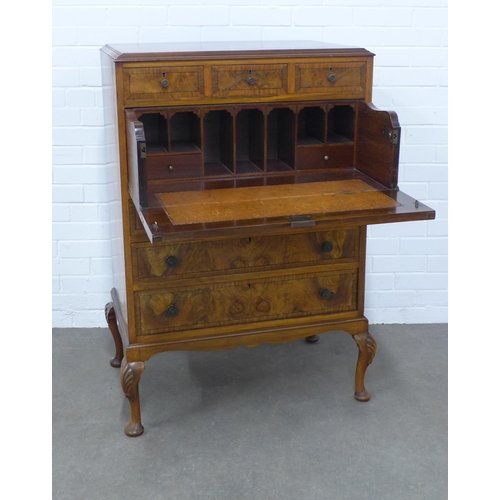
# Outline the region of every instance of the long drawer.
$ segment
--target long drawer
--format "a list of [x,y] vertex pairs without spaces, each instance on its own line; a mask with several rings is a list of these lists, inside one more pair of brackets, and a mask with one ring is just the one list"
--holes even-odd
[[138,335],[151,335],[218,326],[335,313],[356,310],[357,304],[358,269],[351,269],[335,273],[325,274],[315,273],[236,282],[225,284],[221,283],[168,291],[154,291],[136,292],[136,323]]
[[225,272],[258,271],[309,263],[336,263],[355,262],[358,257],[358,227],[339,230],[236,239],[165,245],[143,243],[132,246],[134,281],[143,283],[163,281],[167,278],[184,278],[198,276],[209,276]]

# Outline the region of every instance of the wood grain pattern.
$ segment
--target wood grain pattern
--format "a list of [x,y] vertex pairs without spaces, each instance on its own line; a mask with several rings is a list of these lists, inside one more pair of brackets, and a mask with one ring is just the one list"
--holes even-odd
[[114,368],[120,367],[124,355],[123,352],[123,343],[118,329],[118,325],[115,311],[114,307],[113,302],[109,302],[105,307],[105,313],[106,321],[110,330],[112,334],[115,346],[115,355],[110,361],[111,366],[116,367]]
[[[365,95],[366,73],[366,62],[350,62],[340,63],[333,61],[325,61],[317,63],[297,63],[295,66],[295,92],[298,94],[317,93],[322,90],[326,90],[333,94],[333,98],[341,98],[345,95],[349,95],[350,98],[363,98]],[[336,77],[332,83],[328,78],[331,73]]]
[[[289,318],[355,310],[357,294],[357,269],[328,274],[311,274],[272,278],[256,282],[251,280],[237,283],[221,284],[213,284],[209,286],[172,291],[136,292],[137,326],[142,335],[179,331],[183,329],[235,324],[242,324],[254,321],[265,321],[280,318]],[[327,288],[332,294],[328,299],[322,298],[321,291]],[[169,311],[172,306],[176,308],[177,314],[172,316]]]
[[258,57],[266,61],[279,57],[288,57],[292,56],[308,59],[322,57],[332,57],[332,53],[336,58],[348,57],[349,59],[361,57],[373,58],[374,54],[362,47],[350,46],[306,40],[298,40],[240,41],[232,40],[223,42],[205,41],[196,41],[186,42],[172,41],[160,43],[119,43],[102,47],[101,51],[111,57],[118,63],[131,64],[149,62],[156,63],[160,61],[164,62],[179,61],[185,64],[191,61],[222,59],[233,61],[237,59],[254,59]]
[[144,431],[141,421],[140,403],[139,394],[139,382],[142,374],[145,368],[145,363],[141,361],[137,361],[128,363],[126,358],[124,357],[121,364],[120,375],[121,384],[125,395],[129,401],[131,414],[129,422],[125,428],[125,434],[130,437],[136,437],[141,435]]
[[[131,437],[143,433],[140,410],[139,383],[146,362],[152,355],[171,350],[214,350],[290,341],[334,330],[344,330],[354,337],[359,350],[355,379],[355,398],[364,401],[371,397],[364,385],[365,370],[375,355],[376,344],[364,315],[366,224],[432,219],[435,212],[397,189],[399,143],[389,134],[400,131],[395,113],[378,111],[371,103],[374,54],[364,49],[294,41],[290,42],[159,44],[105,46],[101,50],[107,148],[114,186],[112,243],[114,283],[112,302],[105,308],[106,318],[115,340],[114,367],[122,355],[121,386],[130,403],[130,421],[124,432]],[[291,227],[289,215],[314,214],[315,227]]]
[[[358,112],[358,129],[355,154],[355,164],[359,170],[388,188],[395,188],[398,183],[398,176],[400,141],[400,128],[397,116],[394,112],[380,110],[371,104],[360,104]],[[397,139],[394,143],[384,137],[383,130],[393,130],[397,135]]]
[[144,172],[147,180],[164,180],[181,178],[198,177],[202,176],[203,173],[202,158],[201,153],[170,154],[148,157],[145,162]]
[[360,180],[335,181],[299,184],[197,191],[185,193],[161,193],[157,195],[161,201],[168,216],[174,225],[190,224],[271,217],[377,209],[398,206],[397,202]]
[[[134,245],[134,273],[137,280],[142,281],[167,277],[171,278],[198,275],[217,275],[222,271],[237,272],[262,270],[309,263],[343,263],[356,261],[358,250],[358,228],[340,230],[264,237],[255,237],[210,241],[202,241],[196,244]],[[170,257],[175,259],[174,266],[169,266],[166,260]]]
[[[246,65],[232,65],[212,66],[212,95],[216,97],[234,97],[257,96],[272,96],[286,94],[287,90],[287,64],[248,64]],[[253,80],[254,84],[249,84],[250,77]]]
[[374,336],[368,332],[364,332],[353,335],[353,337],[359,349],[355,378],[355,398],[359,401],[365,402],[370,400],[372,394],[365,388],[364,379],[367,368],[372,361],[376,353],[377,345]]
[[301,170],[311,170],[329,168],[352,168],[354,164],[354,144],[338,144],[336,145],[302,146],[297,146],[296,165],[296,169]]
[[[151,98],[163,98],[167,97],[171,98],[200,97],[204,95],[203,66],[171,66],[163,67],[144,67],[128,68],[124,70],[124,98],[127,100],[137,100]],[[167,79],[169,83],[168,87],[163,87],[161,83],[163,77]]]

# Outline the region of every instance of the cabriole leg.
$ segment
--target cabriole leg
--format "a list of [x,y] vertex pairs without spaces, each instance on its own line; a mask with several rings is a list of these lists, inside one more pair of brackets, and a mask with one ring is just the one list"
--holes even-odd
[[370,392],[366,390],[364,383],[364,379],[367,368],[374,358],[376,351],[376,342],[374,336],[368,332],[356,334],[353,337],[358,347],[359,352],[355,376],[355,398],[360,401],[366,401],[370,400],[371,396]]
[[127,363],[126,358],[123,358],[121,365],[120,377],[123,390],[130,403],[130,413],[131,411],[130,421],[125,428],[125,435],[132,437],[140,436],[144,431],[141,421],[139,391],[138,385],[142,374],[145,368],[145,363],[140,361]]
[[117,368],[121,366],[121,362],[124,356],[123,351],[123,345],[121,337],[118,328],[113,302],[109,302],[105,308],[105,314],[107,323],[113,337],[115,345],[115,356],[110,361],[110,365]]

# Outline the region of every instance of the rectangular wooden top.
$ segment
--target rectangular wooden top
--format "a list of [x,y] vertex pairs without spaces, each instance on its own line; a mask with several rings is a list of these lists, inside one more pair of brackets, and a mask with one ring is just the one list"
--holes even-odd
[[285,41],[227,41],[146,43],[136,44],[132,43],[118,44],[108,44],[100,49],[118,62],[175,60],[195,58],[200,59],[220,58],[275,57],[291,55],[311,57],[346,56],[356,57],[361,56],[374,55],[364,48],[325,43],[321,42],[301,40],[293,41],[283,40]]
[[393,208],[399,206],[398,202],[359,179],[265,186],[207,190],[199,191],[161,193],[157,195],[165,211],[173,225],[181,225],[252,219],[318,214]]

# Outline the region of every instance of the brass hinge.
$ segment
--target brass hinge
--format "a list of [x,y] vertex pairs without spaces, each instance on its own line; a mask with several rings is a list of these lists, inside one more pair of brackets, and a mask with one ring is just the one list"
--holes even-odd
[[390,129],[386,128],[383,130],[383,134],[384,138],[391,142],[393,144],[397,144],[399,140],[399,131],[396,129]]
[[146,158],[146,143],[144,142],[139,144],[140,152],[141,159],[142,158]]

